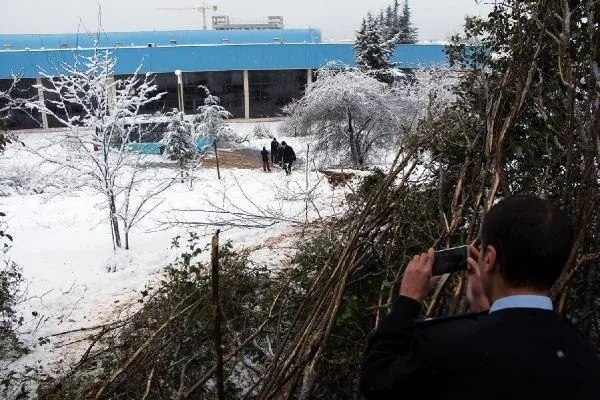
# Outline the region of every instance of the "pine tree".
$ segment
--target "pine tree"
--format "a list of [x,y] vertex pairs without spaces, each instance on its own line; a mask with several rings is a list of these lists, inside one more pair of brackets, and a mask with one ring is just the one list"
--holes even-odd
[[367,19],[363,18],[359,29],[356,33],[356,37],[354,45],[356,56],[356,61],[359,68],[364,69],[369,68],[366,64],[365,56],[364,56],[367,52],[368,45],[367,40],[367,31],[366,20]]
[[224,107],[220,105],[220,99],[216,96],[212,95],[207,87],[200,85],[199,88],[205,92],[204,104],[198,108],[198,114],[195,120],[196,126],[195,130],[198,137],[207,138],[227,142],[230,138],[230,131],[224,121],[232,116]]
[[411,19],[412,14],[407,0],[405,0],[403,7],[402,14],[399,18],[399,29],[400,35],[398,43],[401,44],[409,44],[416,43],[418,38],[418,31],[414,26]]
[[195,157],[197,150],[196,145],[192,137],[191,126],[184,121],[182,113],[178,113],[169,124],[167,132],[161,141],[161,143],[164,147],[164,152],[170,160],[177,161],[181,170],[182,182],[183,182],[184,171],[187,165],[187,163]]
[[391,41],[397,33],[397,20],[398,18],[392,6],[389,4],[385,11],[385,17],[381,22],[383,37],[384,41]]
[[374,18],[374,22],[378,29],[382,40],[385,40],[388,36],[389,33],[387,24],[386,23],[386,18],[385,9],[380,9],[379,13],[375,19]]
[[364,18],[358,31],[354,47],[356,52],[356,61],[361,71],[378,70],[390,68],[389,59],[391,52],[385,45],[375,19],[369,14],[366,20]]

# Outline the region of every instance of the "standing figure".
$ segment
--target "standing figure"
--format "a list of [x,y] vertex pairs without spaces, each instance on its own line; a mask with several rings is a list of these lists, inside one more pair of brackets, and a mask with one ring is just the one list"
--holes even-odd
[[278,152],[280,146],[275,137],[272,141],[271,144],[271,162],[272,164],[276,164],[278,162],[277,158]]
[[281,146],[282,144],[282,159],[284,170],[285,170],[287,175],[290,175],[293,162],[296,160],[296,156],[294,151],[292,147],[287,145],[285,141],[282,141]]
[[271,172],[269,162],[269,152],[267,151],[265,146],[263,146],[263,150],[261,151],[262,161],[263,171],[266,172]]
[[283,168],[283,161],[282,163],[283,155],[283,141],[282,144],[280,144],[277,150],[276,161],[279,166]]

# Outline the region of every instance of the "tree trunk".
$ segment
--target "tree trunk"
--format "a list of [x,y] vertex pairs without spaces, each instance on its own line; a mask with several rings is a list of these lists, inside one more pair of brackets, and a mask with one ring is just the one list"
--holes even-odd
[[183,159],[180,159],[179,162],[180,167],[180,171],[181,183],[184,183],[184,163]]
[[358,150],[357,146],[355,142],[355,134],[353,126],[352,115],[348,110],[348,131],[350,148],[352,161],[353,164],[356,168],[360,165],[359,160]]
[[125,229],[125,249],[128,250],[129,250],[129,229],[127,226]]
[[120,248],[122,247],[118,221],[116,213],[116,206],[115,197],[112,191],[109,195],[109,200],[110,218],[111,226],[113,233],[114,246]]

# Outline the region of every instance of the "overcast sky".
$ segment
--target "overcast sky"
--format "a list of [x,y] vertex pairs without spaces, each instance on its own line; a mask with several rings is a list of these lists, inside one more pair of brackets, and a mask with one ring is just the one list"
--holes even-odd
[[[18,0],[0,0],[0,33],[53,33],[76,32],[81,24],[92,30],[96,30],[99,3],[102,10],[102,25],[105,31],[202,29],[202,15],[196,11],[159,11],[159,7],[194,7],[202,4],[201,0]],[[311,27],[321,29],[324,41],[338,41],[352,39],[362,17],[369,11],[376,13],[379,9],[387,6],[393,0],[220,0],[209,1],[205,4],[219,6],[214,15],[225,14],[237,21],[259,21],[269,15],[283,15],[286,28],[304,28]],[[490,6],[477,4],[476,0],[409,0],[413,15],[413,20],[419,31],[420,40],[444,40],[461,26],[465,15],[486,14]]]

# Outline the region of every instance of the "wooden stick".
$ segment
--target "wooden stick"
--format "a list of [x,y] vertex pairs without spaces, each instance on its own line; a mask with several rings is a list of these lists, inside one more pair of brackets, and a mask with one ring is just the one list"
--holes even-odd
[[216,370],[216,379],[217,383],[216,387],[217,393],[217,398],[220,400],[225,400],[224,389],[223,364],[223,353],[221,331],[221,315],[219,295],[219,267],[218,263],[219,241],[219,236],[220,230],[217,230],[212,239],[211,265],[212,287],[212,297],[214,320],[214,329],[215,347],[217,359]]
[[154,375],[155,369],[155,367],[153,367],[150,372],[149,376],[147,380],[145,393],[144,394],[141,400],[146,400],[150,392],[152,380]]
[[216,162],[216,167],[219,181],[221,179],[220,172],[219,161],[218,157],[217,144],[217,140],[215,139],[213,143],[214,150],[215,154]]
[[309,168],[308,164],[309,156],[309,152],[310,144],[307,144],[306,149],[306,156],[305,177],[306,186],[305,199],[305,230],[308,225],[308,204],[309,188],[308,190],[309,184]]

